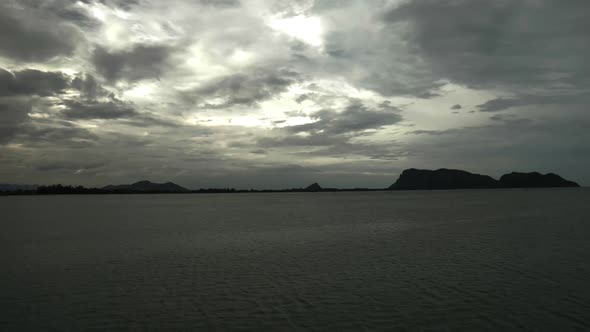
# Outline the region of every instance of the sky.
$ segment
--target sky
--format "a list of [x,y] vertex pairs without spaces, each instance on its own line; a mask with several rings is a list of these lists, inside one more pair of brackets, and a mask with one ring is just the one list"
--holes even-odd
[[590,184],[590,2],[585,0],[213,0],[2,0],[0,7],[0,183],[39,184],[57,183],[96,186],[133,182],[146,179],[157,182],[172,181],[187,187],[283,188],[302,187],[317,181],[324,187],[388,187],[405,168],[455,168],[497,177],[510,171],[554,172],[585,185]]

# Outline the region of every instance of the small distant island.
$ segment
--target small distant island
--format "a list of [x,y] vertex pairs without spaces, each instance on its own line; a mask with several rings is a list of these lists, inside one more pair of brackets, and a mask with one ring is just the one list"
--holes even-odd
[[203,193],[269,193],[292,192],[335,192],[358,191],[428,190],[473,189],[527,188],[576,187],[581,187],[576,182],[566,180],[554,173],[542,174],[537,172],[523,173],[514,172],[504,175],[498,180],[486,175],[476,174],[461,170],[448,169],[428,170],[415,169],[411,168],[403,171],[395,183],[387,188],[380,189],[358,188],[341,189],[337,188],[323,188],[317,182],[303,188],[255,190],[239,190],[232,188],[214,188],[191,190],[171,182],[161,183],[155,183],[145,180],[131,184],[115,185],[110,185],[100,188],[88,188],[81,186],[61,185],[61,184],[45,186],[25,185],[0,185],[0,195],[64,195],[73,194],[77,195],[84,194],[187,194],[192,193],[196,194]]
[[137,193],[148,192],[171,193],[186,193],[191,191],[181,186],[171,182],[162,183],[162,184],[157,183],[153,183],[149,181],[144,180],[132,184],[124,185],[109,185],[102,188],[102,190],[110,192],[133,192]]

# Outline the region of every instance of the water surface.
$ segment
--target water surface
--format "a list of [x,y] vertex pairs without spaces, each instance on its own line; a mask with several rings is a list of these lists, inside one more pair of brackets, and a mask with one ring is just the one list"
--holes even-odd
[[0,197],[0,266],[0,330],[173,329],[304,329],[327,330],[395,329],[472,330],[581,330],[590,328],[590,189],[540,189],[536,190],[487,190],[396,192],[191,195],[141,195]]

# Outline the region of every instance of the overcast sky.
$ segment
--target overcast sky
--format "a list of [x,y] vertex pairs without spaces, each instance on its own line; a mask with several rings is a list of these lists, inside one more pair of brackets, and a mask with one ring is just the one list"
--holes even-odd
[[404,168],[455,168],[497,176],[510,171],[553,172],[590,186],[590,0],[297,0],[2,0],[0,6],[0,183],[48,184],[57,183],[97,186],[141,180],[172,181],[191,188],[208,187],[265,188],[302,187],[316,181],[326,187],[388,187]]

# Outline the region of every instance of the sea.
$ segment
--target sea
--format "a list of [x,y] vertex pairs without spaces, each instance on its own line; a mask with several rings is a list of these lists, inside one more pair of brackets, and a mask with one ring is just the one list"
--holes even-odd
[[368,330],[429,331],[562,331],[590,329],[590,189],[586,188],[540,189],[365,192],[45,196],[0,197],[0,331],[230,330],[279,331],[287,330],[350,331]]

